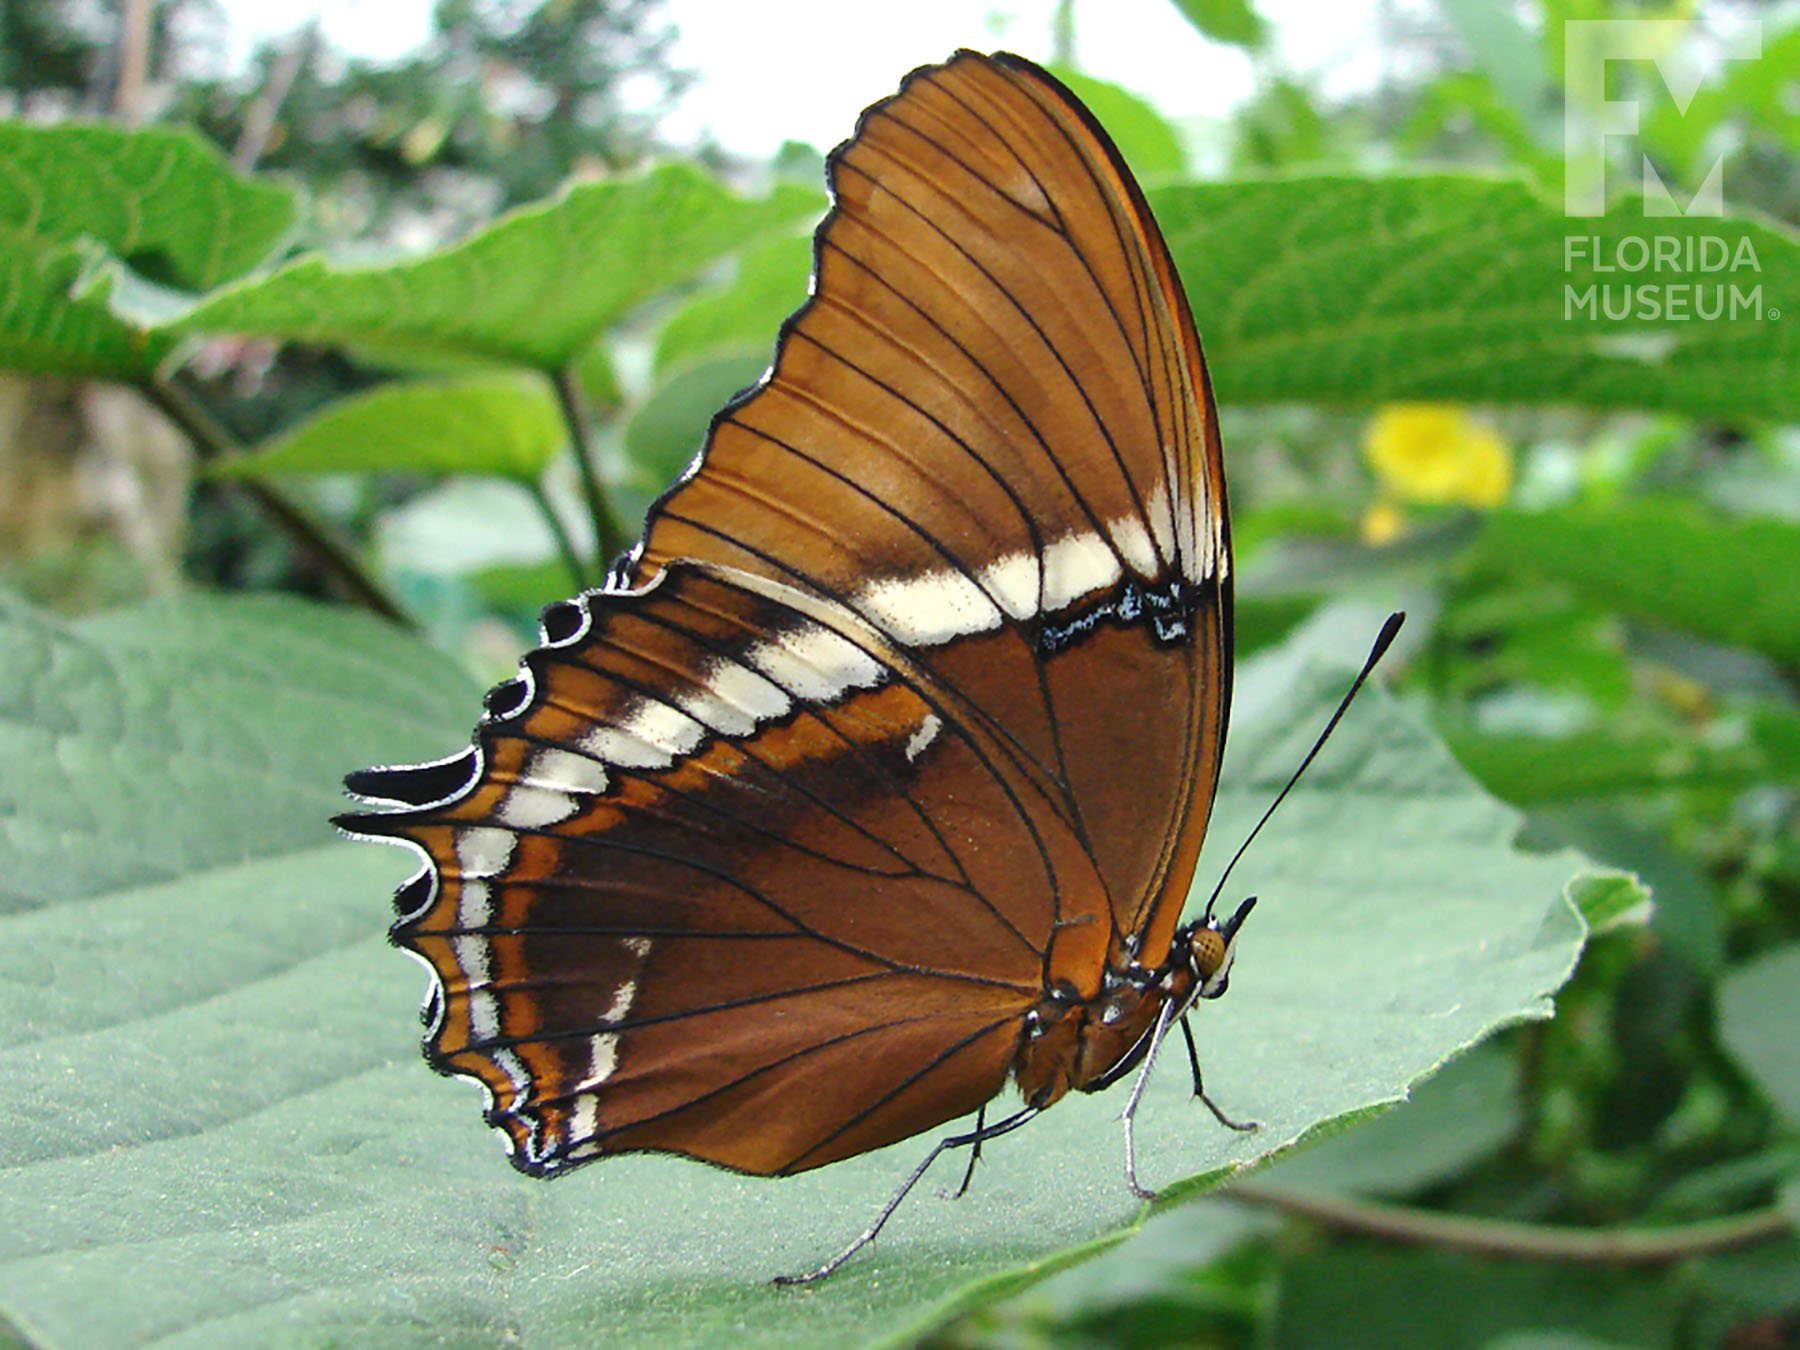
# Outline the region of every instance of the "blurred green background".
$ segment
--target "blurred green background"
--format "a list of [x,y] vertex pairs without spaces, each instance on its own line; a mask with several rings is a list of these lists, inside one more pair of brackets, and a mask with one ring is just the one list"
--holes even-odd
[[[1237,0],[1170,0],[1134,39],[1132,9],[1087,2],[969,12],[941,46],[1007,46],[1056,66],[1105,122],[1144,181],[1191,293],[1221,398],[1239,561],[1239,658],[1340,603],[1408,608],[1407,639],[1385,672],[1486,790],[1518,810],[1529,848],[1572,846],[1647,883],[1655,914],[1592,940],[1553,1021],[1515,1029],[1455,1063],[1408,1105],[1270,1171],[1256,1205],[1181,1208],[1112,1253],[948,1325],[934,1343],[973,1346],[1800,1346],[1800,705],[1800,243],[1800,18],[1790,5],[1381,0],[1359,45],[1335,65],[1297,51],[1306,16]],[[287,592],[370,609],[413,628],[480,681],[508,674],[546,601],[596,581],[655,493],[693,456],[712,411],[765,367],[777,323],[803,299],[825,143],[747,152],[679,120],[707,73],[683,67],[678,25],[708,21],[646,0],[440,1],[423,43],[397,56],[358,55],[313,23],[252,42],[212,0],[7,0],[0,37],[0,589],[71,619],[178,593]],[[1637,110],[1637,133],[1598,140],[1611,193],[1604,217],[1567,215],[1568,125],[1590,126],[1603,100]],[[834,35],[769,4],[765,21],[786,59],[765,77],[803,104],[803,70],[835,63]],[[1570,76],[1572,21],[1654,21],[1596,89]],[[1167,69],[1185,58],[1242,86],[1211,113],[1171,112]],[[859,101],[887,94],[908,63],[890,60]],[[1644,201],[1647,163],[1678,215]]]

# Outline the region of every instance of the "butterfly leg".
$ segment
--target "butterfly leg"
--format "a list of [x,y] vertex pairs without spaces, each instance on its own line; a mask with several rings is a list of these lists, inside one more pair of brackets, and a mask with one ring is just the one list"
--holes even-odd
[[1127,1183],[1133,1194],[1142,1199],[1155,1199],[1156,1192],[1141,1185],[1138,1179],[1136,1165],[1134,1123],[1136,1113],[1160,1047],[1167,1033],[1175,1008],[1173,1000],[1164,1000],[1122,1116],[1124,1135],[1124,1164]]
[[1239,1122],[1228,1116],[1205,1092],[1195,1042],[1186,1013],[1183,1013],[1181,1023],[1191,1068],[1194,1093],[1222,1125],[1234,1131],[1243,1132],[1255,1131],[1260,1127],[1258,1122]]
[[967,1166],[961,1183],[949,1198],[960,1199],[969,1189],[981,1153],[985,1123],[985,1103],[978,1110],[974,1133],[975,1138],[970,1150]]
[[776,1285],[798,1285],[811,1283],[831,1275],[852,1256],[872,1242],[907,1195],[942,1152],[957,1147],[974,1146],[1018,1128],[1039,1114],[1042,1108],[1028,1106],[990,1126],[982,1123],[982,1116],[978,1115],[978,1129],[965,1134],[940,1139],[877,1216],[873,1223],[844,1249],[816,1270],[799,1275],[774,1277]]

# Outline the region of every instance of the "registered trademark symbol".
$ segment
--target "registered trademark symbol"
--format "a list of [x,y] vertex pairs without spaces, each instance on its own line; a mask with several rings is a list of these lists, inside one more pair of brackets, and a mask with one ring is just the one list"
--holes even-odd
[[1767,316],[1770,321],[1780,320],[1781,312],[1779,308],[1772,308],[1767,311]]

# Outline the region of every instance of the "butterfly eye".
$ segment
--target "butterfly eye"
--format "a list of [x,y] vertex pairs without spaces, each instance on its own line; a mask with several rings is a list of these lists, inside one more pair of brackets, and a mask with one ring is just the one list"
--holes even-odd
[[1202,979],[1199,989],[1199,997],[1209,999],[1219,998],[1227,991],[1230,972],[1235,953],[1233,945],[1219,944],[1218,950],[1210,956],[1211,968],[1201,967]]
[[1190,938],[1190,947],[1194,968],[1203,980],[1210,978],[1218,969],[1226,954],[1225,942],[1222,935],[1216,928],[1208,926],[1197,929]]
[[1194,970],[1200,978],[1199,998],[1217,998],[1226,992],[1238,934],[1246,918],[1256,904],[1256,897],[1248,897],[1228,919],[1220,923],[1209,918],[1203,923],[1195,927],[1188,940]]

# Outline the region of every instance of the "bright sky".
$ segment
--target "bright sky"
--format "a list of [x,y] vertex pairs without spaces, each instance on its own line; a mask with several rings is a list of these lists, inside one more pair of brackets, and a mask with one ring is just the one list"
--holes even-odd
[[[1049,59],[1053,0],[1013,0],[1003,7],[958,0],[904,0],[900,3],[862,6],[835,0],[788,0],[780,5],[744,4],[737,0],[668,0],[668,13],[681,34],[674,60],[701,71],[703,80],[664,127],[677,141],[707,125],[730,148],[765,153],[792,135],[825,149],[848,136],[861,109],[896,88],[900,76],[919,65],[943,60],[959,47],[1008,48],[1033,59]],[[1076,8],[1076,49],[1085,72],[1144,93],[1168,115],[1222,114],[1250,91],[1250,63],[1235,50],[1205,42],[1167,0],[1093,0]],[[768,22],[771,11],[783,15],[778,28]]]
[[[914,0],[866,6],[842,0],[667,0],[665,14],[680,32],[672,62],[700,76],[663,128],[677,144],[710,132],[727,149],[749,156],[766,156],[791,137],[827,150],[849,134],[861,109],[894,90],[901,76],[915,66],[944,59],[958,47],[1008,48],[1033,59],[1048,59],[1054,0]],[[1141,94],[1172,119],[1221,116],[1251,92],[1250,63],[1240,52],[1204,40],[1167,0],[1080,0],[1075,7],[1076,49],[1083,71]],[[373,59],[397,57],[427,38],[432,0],[226,0],[225,7],[242,40],[289,33],[316,14],[330,42]],[[1258,11],[1275,25],[1278,49],[1291,69],[1325,75],[1325,88],[1336,91],[1363,83],[1375,71],[1375,0],[1319,5],[1316,0],[1260,0]]]

